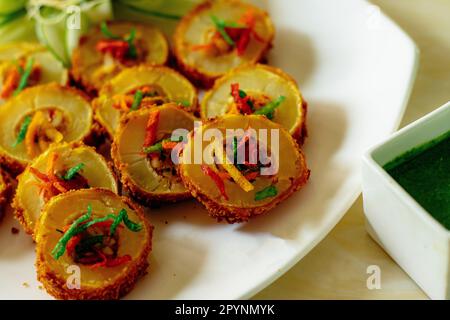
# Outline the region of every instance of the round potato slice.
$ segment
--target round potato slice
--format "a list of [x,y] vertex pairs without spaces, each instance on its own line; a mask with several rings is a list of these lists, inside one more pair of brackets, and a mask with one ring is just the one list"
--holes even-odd
[[36,261],[38,280],[41,281],[48,293],[59,299],[117,299],[128,293],[132,289],[139,278],[145,273],[148,266],[148,256],[151,250],[151,241],[153,227],[149,225],[141,209],[125,197],[121,197],[109,190],[93,188],[73,191],[53,197],[45,206],[36,229],[37,234]]
[[[310,171],[306,166],[305,158],[292,137],[285,129],[263,116],[251,115],[226,115],[202,126],[194,135],[190,135],[182,153],[179,170],[181,178],[194,197],[204,204],[211,216],[219,220],[225,220],[230,223],[247,221],[254,216],[260,215],[273,208],[291,195],[308,181]],[[218,142],[217,147],[211,149],[212,143],[198,143],[213,133]],[[202,161],[194,161],[193,154],[202,155]],[[208,162],[207,155],[213,158]]]
[[180,68],[192,79],[206,87],[210,87],[216,79],[232,69],[246,63],[254,63],[262,60],[267,52],[271,47],[274,36],[274,27],[271,20],[266,12],[252,5],[235,0],[228,1],[221,0],[217,1],[207,1],[199,5],[181,20],[174,34],[174,53]]
[[18,184],[13,203],[16,217],[28,234],[34,234],[35,225],[41,213],[43,206],[53,197],[61,193],[77,189],[96,187],[107,189],[117,193],[118,189],[114,174],[103,157],[97,153],[94,148],[86,146],[81,143],[64,143],[54,145],[48,149],[30,163],[25,170],[18,178]]
[[157,29],[149,25],[126,22],[109,22],[107,26],[99,27],[80,39],[79,45],[74,51],[72,57],[72,68],[71,72],[73,79],[83,85],[88,92],[95,93],[101,88],[103,84],[126,67],[128,67],[145,63],[153,65],[162,65],[166,64],[169,54],[169,50],[167,41],[162,33]]
[[30,74],[27,79],[26,83],[24,87],[29,87],[52,82],[56,82],[64,85],[67,83],[68,77],[67,71],[61,63],[55,59],[53,55],[41,45],[32,43],[16,43],[0,46],[0,104],[15,95],[28,63],[30,68]]
[[182,145],[182,140],[194,127],[195,117],[174,104],[166,104],[160,107],[147,108],[130,113],[123,118],[119,129],[112,146],[112,155],[115,165],[120,172],[123,185],[135,198],[144,203],[149,204],[153,201],[174,201],[186,199],[191,197],[180,179],[174,162]]
[[52,143],[80,141],[88,137],[91,129],[93,115],[89,101],[85,99],[84,95],[77,90],[52,83],[26,89],[18,95],[11,99],[0,108],[0,159],[15,173],[20,173],[29,162],[48,148]]
[[[95,118],[105,129],[109,136],[113,137],[116,132],[119,125],[121,116],[127,113],[132,109],[137,109],[151,105],[160,105],[164,103],[173,102],[184,108],[186,111],[193,112],[197,109],[197,92],[194,86],[183,76],[177,72],[167,67],[141,66],[125,69],[104,86],[102,87],[99,97],[92,102],[95,110]],[[142,93],[140,103],[134,105],[137,91]]]
[[[257,65],[247,65],[234,69],[215,82],[214,87],[206,93],[202,101],[200,114],[202,119],[211,119],[228,114],[242,114],[257,112],[280,97],[284,100],[269,115],[272,121],[279,123],[291,133],[298,141],[302,143],[307,134],[306,131],[306,103],[302,98],[302,96],[294,79],[279,69],[264,65],[259,64]],[[233,90],[237,90],[238,97],[234,94]],[[239,104],[241,103],[247,104],[242,108]]]

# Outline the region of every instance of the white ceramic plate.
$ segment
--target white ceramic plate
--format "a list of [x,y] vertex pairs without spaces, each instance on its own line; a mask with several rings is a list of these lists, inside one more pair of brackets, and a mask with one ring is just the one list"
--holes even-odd
[[[273,18],[277,31],[275,46],[270,56],[270,63],[285,70],[296,78],[309,104],[308,122],[310,137],[304,147],[312,173],[310,183],[301,191],[267,215],[245,224],[235,225],[218,224],[208,217],[202,206],[191,201],[153,211],[149,216],[155,227],[154,249],[148,274],[126,298],[143,299],[167,298],[186,299],[223,299],[248,298],[275,280],[302,258],[335,226],[360,192],[360,160],[364,150],[396,129],[403,113],[412,85],[417,65],[417,49],[407,35],[369,3],[361,0],[273,0],[258,4],[266,8]],[[31,239],[22,233],[13,236],[10,230],[13,225],[18,226],[9,215],[0,228],[0,298],[44,299],[49,297],[36,280],[33,245]]]

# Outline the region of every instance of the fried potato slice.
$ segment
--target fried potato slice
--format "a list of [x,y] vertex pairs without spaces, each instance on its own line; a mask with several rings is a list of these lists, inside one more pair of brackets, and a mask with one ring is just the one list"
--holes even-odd
[[[169,56],[169,49],[167,41],[162,32],[156,28],[142,23],[122,22],[110,22],[107,24],[109,32],[113,35],[126,40],[134,30],[135,34],[132,42],[135,47],[136,55],[134,58],[119,58],[113,46],[115,44],[110,44],[110,49],[107,48],[108,42],[116,40],[116,45],[120,44],[120,40],[108,38],[98,27],[87,35],[81,38],[79,45],[74,51],[72,57],[72,65],[71,74],[75,81],[79,83],[90,93],[96,93],[104,84],[118,73],[125,68],[145,63],[153,65],[165,65]],[[103,50],[101,44],[103,40]]]
[[[306,164],[305,156],[287,130],[263,116],[253,115],[225,115],[203,125],[195,134],[191,134],[183,150],[179,170],[181,178],[193,196],[203,204],[213,218],[231,223],[248,221],[252,217],[260,215],[272,209],[307,183],[310,172]],[[217,161],[218,152],[226,153],[229,147],[229,140],[233,141],[236,136],[237,150],[242,148],[243,155],[238,162],[236,157],[231,164],[239,168],[240,176]],[[205,140],[206,134],[211,129],[220,131],[223,139],[218,148],[210,148],[214,144],[204,142],[200,144],[201,139]],[[195,163],[193,154],[202,155],[203,161]],[[212,152],[214,161],[210,164],[205,157]],[[252,162],[250,156],[254,151],[258,154]],[[233,133],[228,130],[238,130]],[[254,130],[255,134],[249,134]],[[263,172],[262,168],[268,171]]]
[[155,105],[172,102],[177,104],[187,111],[194,112],[197,110],[197,92],[195,87],[183,76],[174,70],[166,67],[142,65],[136,67],[125,69],[102,87],[98,98],[93,101],[93,105],[95,110],[95,118],[105,130],[110,138],[114,136],[120,123],[121,117],[129,112],[133,105],[136,91],[140,89],[143,94],[140,104],[136,106],[136,109],[146,106]]
[[93,113],[89,102],[81,92],[75,89],[61,86],[54,83],[27,88],[3,105],[0,109],[0,161],[16,174],[21,172],[28,163],[48,148],[52,143],[81,141],[89,136],[91,132]]
[[302,144],[307,134],[306,125],[306,118],[307,108],[306,103],[302,97],[295,80],[280,69],[265,65],[258,64],[256,65],[246,65],[232,70],[216,81],[214,87],[205,94],[201,104],[200,114],[202,119],[207,120],[222,116],[229,113],[241,114],[243,111],[237,108],[236,103],[231,94],[233,85],[237,85],[240,90],[250,97],[250,102],[253,107],[252,113],[281,96],[285,98],[283,102],[273,112],[271,120],[281,125],[285,128]]
[[[130,113],[123,118],[112,145],[112,156],[115,165],[121,175],[122,184],[135,198],[144,203],[150,204],[154,201],[164,201],[171,202],[186,199],[191,197],[190,193],[184,186],[178,175],[175,164],[172,160],[173,155],[180,151],[183,136],[194,128],[195,117],[174,104],[164,104],[163,106],[146,108]],[[152,153],[146,153],[144,148],[157,146],[161,144],[160,149]],[[172,133],[180,135],[175,142],[170,141]],[[149,127],[150,119],[157,119],[153,129]],[[149,139],[149,135],[153,135],[152,141],[145,144]],[[167,149],[165,143],[170,144]],[[173,132],[180,129],[184,131]]]
[[[36,263],[38,280],[41,281],[47,292],[59,299],[118,299],[130,291],[141,276],[145,273],[148,266],[148,258],[152,245],[152,234],[153,228],[147,220],[141,208],[127,198],[118,196],[110,190],[95,188],[72,191],[52,198],[46,205],[39,219],[36,231],[37,244],[36,249]],[[91,215],[80,225],[89,223],[94,224],[85,230],[72,237],[64,247],[62,255],[58,244],[75,221],[88,213],[91,207]],[[127,219],[122,219],[112,234],[110,225],[123,209],[126,213]],[[126,220],[131,221],[135,228],[131,230],[127,225]],[[103,219],[102,223],[95,223],[99,219]],[[101,241],[89,241],[96,238]]]
[[[74,143],[65,143],[53,145],[30,163],[22,174],[18,176],[18,183],[13,203],[16,218],[21,224],[28,234],[34,233],[36,223],[46,202],[47,202],[54,196],[75,189],[96,187],[110,190],[115,193],[119,191],[113,171],[103,157],[97,153],[94,148],[86,146],[81,143],[76,142]],[[72,177],[67,177],[71,169],[80,168]]]
[[174,34],[174,53],[179,66],[188,77],[197,83],[210,88],[216,79],[232,69],[246,63],[255,63],[262,60],[267,52],[271,48],[274,35],[274,26],[268,14],[255,6],[236,0],[226,1],[221,0],[217,1],[207,1],[197,6],[181,20]]

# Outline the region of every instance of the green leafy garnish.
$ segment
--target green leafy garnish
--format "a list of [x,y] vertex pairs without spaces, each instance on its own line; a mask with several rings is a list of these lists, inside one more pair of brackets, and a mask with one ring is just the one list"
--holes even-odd
[[14,142],[12,146],[15,147],[21,143],[22,143],[25,138],[28,128],[31,122],[32,118],[31,116],[26,116],[19,130],[18,137],[17,135],[17,140]]
[[265,115],[267,118],[272,119],[273,117],[273,113],[280,105],[286,98],[285,96],[279,96],[278,98],[270,102],[261,108],[255,111],[254,114],[259,115]]
[[137,110],[139,107],[142,101],[143,97],[144,96],[142,91],[141,90],[137,90],[134,95],[134,97],[132,105],[130,109],[132,111]]
[[182,100],[178,102],[178,106],[179,105],[183,107],[186,107],[187,108],[191,106],[190,102],[186,100]]
[[137,56],[137,50],[135,44],[134,46],[134,42],[136,35],[136,30],[135,28],[131,29],[129,36],[123,38],[120,36],[114,34],[110,31],[106,22],[102,22],[101,27],[101,31],[108,39],[117,40],[122,40],[128,43],[129,48],[128,51],[128,56],[131,58],[136,58]]
[[255,193],[255,201],[260,201],[265,199],[268,198],[276,196],[278,193],[278,192],[275,186],[272,185],[259,191]]
[[101,31],[107,38],[115,40],[120,40],[123,39],[119,36],[114,34],[110,31],[106,22],[102,22],[100,28],[101,26]]
[[176,140],[168,139],[164,139],[158,142],[151,146],[143,148],[143,152],[145,153],[149,153],[162,152],[163,148],[163,143],[166,142],[179,142],[183,141],[183,137],[179,137],[178,141]]
[[119,224],[123,221],[123,222],[130,231],[136,232],[140,231],[142,229],[142,225],[129,220],[126,209],[122,209],[119,213],[114,219],[114,221],[111,226],[110,229],[110,235],[114,235],[115,232]]
[[32,71],[33,63],[34,65],[34,60],[33,58],[29,58],[27,61],[25,68],[21,73],[21,77],[17,88],[16,89],[13,94],[16,95],[22,91],[27,85],[29,77]]
[[[83,232],[95,224],[109,220],[114,220],[110,228],[110,234],[113,235],[117,228],[122,221],[128,229],[134,232],[138,232],[142,229],[142,225],[134,222],[129,219],[126,210],[122,209],[117,215],[109,214],[103,217],[94,219],[88,222],[92,215],[92,206],[88,205],[87,213],[75,220],[69,228],[63,235],[58,242],[52,251],[52,255],[56,260],[60,258],[64,253],[66,249],[67,244],[71,238]],[[89,240],[92,241],[91,245],[100,242],[99,238]],[[87,242],[89,238],[86,239]]]
[[128,53],[129,57],[133,58],[137,58],[137,50],[135,45],[134,42],[136,35],[136,30],[134,27],[130,32],[129,36],[124,39],[127,43],[128,43],[129,47]]
[[83,223],[90,219],[92,214],[92,209],[91,205],[88,205],[87,212],[87,213],[83,215],[79,218],[75,220],[69,228],[59,240],[56,245],[52,251],[52,255],[56,260],[60,258],[64,253],[66,249],[66,246],[69,240],[74,236],[79,233],[80,233],[78,226]]
[[144,153],[150,153],[161,152],[163,150],[162,145],[164,140],[162,140],[149,147],[145,147],[143,150]]
[[235,42],[232,39],[228,34],[225,29],[226,27],[230,27],[230,24],[228,24],[223,20],[222,20],[215,16],[211,16],[211,20],[212,20],[216,28],[216,29],[227,43],[232,46],[235,46]]
[[69,181],[67,180],[72,180],[76,175],[79,171],[83,169],[85,165],[84,163],[81,163],[69,169],[63,178],[64,180]]

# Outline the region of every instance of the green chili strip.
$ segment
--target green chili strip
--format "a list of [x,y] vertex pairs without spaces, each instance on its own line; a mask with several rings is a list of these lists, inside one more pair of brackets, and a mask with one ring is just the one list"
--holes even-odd
[[56,260],[60,258],[64,253],[66,249],[66,246],[69,240],[74,236],[79,233],[78,230],[78,226],[84,222],[85,222],[91,218],[92,213],[92,209],[91,205],[88,205],[87,212],[87,213],[82,216],[74,221],[74,222],[59,240],[58,242],[52,251],[52,255]]
[[190,102],[186,100],[182,100],[177,103],[182,106],[187,108],[191,106]]
[[29,77],[32,71],[33,63],[34,65],[34,60],[33,58],[29,58],[27,61],[25,68],[22,73],[21,76],[18,86],[16,89],[13,94],[16,95],[22,91],[27,85]]
[[183,141],[183,137],[179,137],[178,141],[176,140],[168,139],[164,139],[158,142],[151,146],[143,148],[143,152],[145,153],[149,153],[162,152],[163,148],[163,143],[166,142],[179,142]]
[[12,146],[15,147],[21,143],[22,143],[25,138],[28,128],[31,122],[32,118],[31,116],[26,116],[19,130],[18,137],[17,135],[17,140],[14,142]]
[[84,163],[81,163],[69,169],[63,178],[65,180],[72,180],[76,175],[79,171],[83,169],[85,165]]
[[135,45],[134,42],[136,35],[136,29],[134,28],[132,29],[131,30],[129,36],[124,39],[127,43],[128,43],[129,47],[128,53],[129,57],[133,58],[137,58],[137,50]]
[[101,31],[107,38],[116,40],[120,40],[123,39],[119,36],[114,34],[110,31],[106,22],[102,22],[101,25]]
[[114,221],[111,226],[110,229],[110,235],[114,235],[115,232],[119,224],[123,221],[123,222],[130,231],[136,232],[140,231],[142,229],[142,225],[137,223],[132,222],[128,217],[126,209],[122,209],[116,217],[115,215]]
[[125,38],[123,38],[119,36],[114,34],[110,31],[106,22],[102,22],[101,27],[101,31],[107,38],[115,40],[122,40],[127,42],[129,46],[128,53],[129,57],[134,58],[138,57],[137,56],[137,50],[135,44],[134,46],[134,42],[136,35],[136,30],[135,28],[131,29],[129,36]]
[[275,186],[272,185],[268,187],[257,192],[256,191],[255,197],[255,201],[259,201],[263,200],[267,198],[274,197],[278,194],[278,192]]
[[254,114],[259,115],[264,115],[271,119],[273,118],[273,113],[280,105],[286,98],[285,96],[279,96],[277,99],[270,102],[261,108],[255,111]]
[[234,46],[235,46],[235,42],[232,39],[228,34],[225,29],[228,25],[224,21],[220,19],[215,16],[211,16],[211,20],[212,20],[217,30],[223,38],[229,45]]
[[[87,213],[76,220],[72,224],[69,228],[59,240],[55,247],[52,251],[52,255],[56,260],[60,258],[64,253],[66,249],[67,244],[71,238],[83,232],[95,224],[109,220],[114,220],[110,228],[110,234],[113,235],[117,228],[122,221],[128,229],[134,232],[139,232],[142,228],[142,224],[136,223],[130,220],[125,209],[122,209],[117,215],[109,214],[103,217],[94,219],[86,223],[85,222],[91,218],[92,214],[92,209],[91,205],[88,205]],[[95,242],[90,245],[97,243],[99,242]],[[89,240],[90,238],[85,239]]]
[[130,110],[133,111],[138,109],[142,101],[143,97],[143,92],[141,90],[137,90],[134,95],[134,99],[131,107]]

